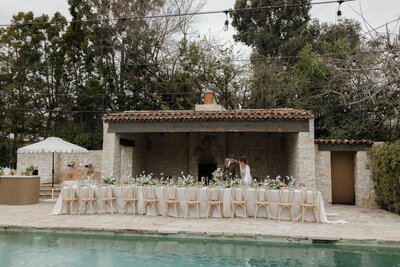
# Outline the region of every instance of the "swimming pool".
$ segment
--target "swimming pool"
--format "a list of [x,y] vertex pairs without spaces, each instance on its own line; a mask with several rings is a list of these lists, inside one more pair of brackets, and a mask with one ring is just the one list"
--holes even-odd
[[177,239],[158,237],[75,234],[24,232],[0,232],[0,266],[386,266],[400,266],[400,249],[383,247],[360,247],[317,244],[268,243],[240,241],[229,241],[193,239]]

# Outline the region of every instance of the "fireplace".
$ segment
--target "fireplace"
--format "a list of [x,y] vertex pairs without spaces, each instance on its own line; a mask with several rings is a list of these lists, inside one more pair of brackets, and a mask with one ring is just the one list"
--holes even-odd
[[215,163],[206,163],[202,164],[198,164],[198,180],[201,181],[201,178],[204,177],[207,184],[208,184],[208,181],[212,178],[212,174],[217,168],[217,164]]

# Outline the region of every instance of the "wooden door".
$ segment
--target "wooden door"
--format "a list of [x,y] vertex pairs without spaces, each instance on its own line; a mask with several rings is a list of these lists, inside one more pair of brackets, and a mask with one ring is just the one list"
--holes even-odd
[[331,151],[331,169],[332,191],[332,204],[355,204],[355,199],[354,176],[354,152]]

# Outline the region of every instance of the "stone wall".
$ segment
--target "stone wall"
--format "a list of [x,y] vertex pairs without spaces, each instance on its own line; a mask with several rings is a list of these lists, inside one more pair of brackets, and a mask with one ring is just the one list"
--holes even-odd
[[279,175],[283,177],[288,174],[287,167],[287,159],[289,156],[286,149],[286,138],[287,134],[279,133],[226,133],[226,155],[233,153],[239,157],[242,155],[247,155],[252,176],[263,179],[269,176],[273,178]]
[[[103,175],[110,175],[111,172],[116,173],[115,169],[119,169],[118,173],[122,174],[122,178],[129,176],[138,176],[144,171],[147,173],[152,173],[158,177],[161,172],[165,175],[178,176],[182,171],[186,174],[197,176],[198,172],[198,164],[205,163],[216,163],[218,167],[223,168],[223,164],[226,157],[232,153],[238,156],[243,155],[248,155],[251,172],[254,177],[265,178],[268,174],[271,178],[279,175],[284,176],[288,174],[286,157],[287,159],[286,138],[287,134],[281,133],[152,133],[150,134],[128,134],[109,136],[105,139],[103,154]],[[135,148],[129,148],[120,145],[116,138],[122,137],[135,141]],[[118,165],[118,160],[110,158],[116,151],[120,151],[120,162],[118,167],[112,167]],[[110,147],[114,145],[118,146],[115,149]]]
[[326,203],[332,203],[332,194],[331,171],[331,151],[318,151],[318,145],[315,145],[315,164],[316,172],[315,170],[316,180],[316,187],[321,193],[325,204]]
[[375,201],[376,197],[373,187],[375,186],[371,178],[370,162],[366,151],[358,151],[355,155],[354,162],[355,170],[354,168],[355,176],[354,174],[355,182],[355,189],[356,205],[366,207],[378,207]]
[[286,143],[287,151],[287,166],[288,174],[296,178],[298,184],[303,184],[311,187],[315,187],[315,159],[314,136],[314,121],[310,119],[310,127],[309,132],[302,132],[290,134],[287,135]]
[[[55,182],[58,183],[72,178],[72,174],[77,170],[78,166],[82,169],[84,178],[85,176],[93,174],[96,179],[100,178],[102,165],[102,150],[94,150],[87,153],[76,154],[70,153],[55,153],[54,158]],[[34,166],[38,167],[39,175],[41,178],[41,183],[51,183],[52,179],[52,153],[19,153],[17,156],[17,171],[22,172],[26,170],[29,166]],[[73,162],[74,164],[70,167],[67,165]],[[86,164],[89,167],[85,167]]]
[[[356,151],[354,158],[354,170],[355,192],[355,203],[357,206],[368,207],[377,207],[375,200],[375,194],[373,188],[374,184],[370,176],[371,174],[369,160],[366,151]],[[315,145],[315,163],[316,169],[315,173],[316,177],[316,187],[322,194],[325,203],[332,203],[332,191],[331,168],[331,151],[318,151],[318,145]]]

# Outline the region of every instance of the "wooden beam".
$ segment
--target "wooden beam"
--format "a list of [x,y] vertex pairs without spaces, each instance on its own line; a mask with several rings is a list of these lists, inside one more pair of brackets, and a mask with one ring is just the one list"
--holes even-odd
[[366,151],[367,149],[372,147],[372,144],[318,144],[318,150],[321,151]]
[[234,121],[228,122],[224,121],[220,122],[150,122],[136,123],[132,122],[128,123],[109,123],[108,133],[151,133],[174,132],[309,132],[309,121],[258,121],[254,122],[248,121]]

